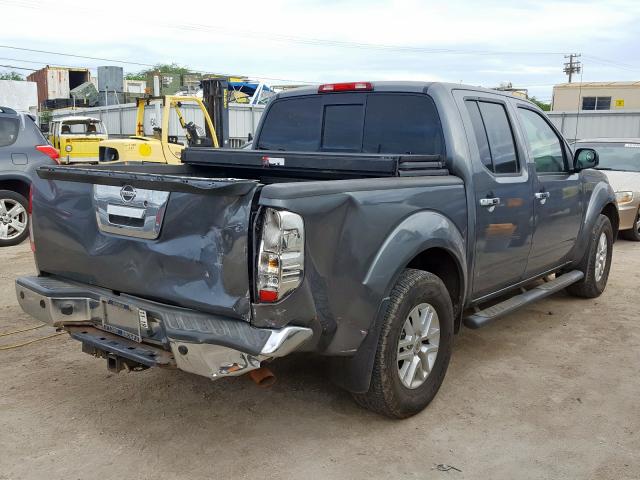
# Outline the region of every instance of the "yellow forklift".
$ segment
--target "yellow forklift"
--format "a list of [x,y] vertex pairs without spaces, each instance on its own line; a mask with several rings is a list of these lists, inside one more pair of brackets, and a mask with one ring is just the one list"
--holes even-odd
[[[99,145],[99,163],[116,162],[120,163],[139,162],[147,162],[173,164],[181,164],[181,152],[186,146],[219,147],[219,142],[214,125],[202,100],[194,96],[179,96],[168,95],[160,97],[147,97],[137,99],[136,134],[127,138],[102,140]],[[151,135],[145,135],[145,114],[149,113],[148,105],[160,105],[156,112],[161,111],[161,125],[156,124],[157,115],[152,117],[149,123],[154,131]],[[201,112],[204,125],[197,125],[196,120],[186,122],[184,108],[188,105],[195,105],[197,108],[190,108],[190,114],[195,118],[199,116],[195,112]],[[178,135],[170,135],[171,118],[175,112],[178,124]]]

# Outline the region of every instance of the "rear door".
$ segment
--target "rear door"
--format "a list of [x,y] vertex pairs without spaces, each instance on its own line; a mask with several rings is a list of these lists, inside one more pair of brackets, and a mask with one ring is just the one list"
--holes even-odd
[[583,202],[582,184],[578,173],[573,173],[570,164],[570,152],[564,140],[543,114],[523,103],[517,107],[519,121],[527,144],[528,154],[535,164],[534,195],[535,230],[531,252],[526,272],[527,276],[533,276],[562,264],[575,244],[581,225]]
[[531,229],[533,212],[532,189],[526,164],[526,157],[514,136],[512,107],[502,97],[497,95],[470,96],[460,90],[456,95],[469,141],[472,159],[474,192],[476,208],[476,219],[475,258],[473,284],[473,298],[477,299],[500,290],[519,281],[524,273],[531,244]]

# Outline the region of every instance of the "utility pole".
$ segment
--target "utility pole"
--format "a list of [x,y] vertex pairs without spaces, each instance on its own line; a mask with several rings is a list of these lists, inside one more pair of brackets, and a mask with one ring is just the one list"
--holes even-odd
[[568,75],[568,83],[571,83],[573,74],[576,73],[576,74],[581,72],[581,62],[575,59],[581,57],[581,54],[572,53],[572,54],[563,56],[565,59],[569,58],[569,61],[564,63],[564,70],[563,68],[564,73]]

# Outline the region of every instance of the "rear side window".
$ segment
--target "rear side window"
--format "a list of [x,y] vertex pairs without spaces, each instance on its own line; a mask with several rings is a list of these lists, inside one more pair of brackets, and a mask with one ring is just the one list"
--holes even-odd
[[0,117],[0,147],[3,147],[11,145],[16,141],[18,136],[20,123],[18,118],[14,118]]
[[493,171],[493,164],[487,136],[484,124],[478,105],[476,101],[465,101],[472,123],[476,140],[478,147],[481,161],[485,167],[491,171]]
[[480,101],[465,101],[470,114],[482,162],[489,170],[497,174],[513,174],[519,172],[519,166],[513,134],[505,107],[499,103]]
[[316,151],[319,147],[320,132],[322,124],[321,97],[311,97],[282,100],[276,103],[270,108],[267,119],[265,120],[257,148],[269,150]]
[[279,100],[271,106],[264,123],[257,145],[257,149],[266,149],[298,151],[333,151],[398,154],[443,154],[444,148],[441,125],[435,105],[428,96],[419,94],[381,93],[368,93],[330,94]]

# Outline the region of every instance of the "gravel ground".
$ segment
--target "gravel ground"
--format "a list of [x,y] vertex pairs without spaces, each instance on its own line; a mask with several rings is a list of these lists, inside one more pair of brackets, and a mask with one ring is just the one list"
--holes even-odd
[[[613,267],[607,291],[597,300],[581,300],[558,294],[478,331],[463,330],[456,340],[452,362],[440,393],[424,412],[406,421],[391,421],[358,408],[348,395],[327,381],[320,362],[298,356],[272,364],[279,382],[269,390],[261,389],[245,378],[227,379],[216,382],[177,371],[148,370],[142,373],[107,373],[105,362],[81,353],[79,344],[64,335],[16,349],[0,351],[0,479],[173,478],[208,479],[223,478],[392,479],[640,479],[640,339],[637,304],[640,300],[640,245],[621,240],[615,247]],[[38,324],[23,313],[15,300],[14,276],[35,272],[28,243],[0,250],[0,333]],[[52,334],[53,328],[44,328],[0,338],[0,347]]]

